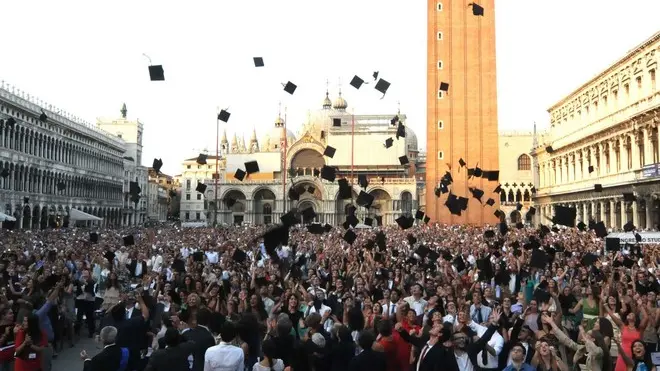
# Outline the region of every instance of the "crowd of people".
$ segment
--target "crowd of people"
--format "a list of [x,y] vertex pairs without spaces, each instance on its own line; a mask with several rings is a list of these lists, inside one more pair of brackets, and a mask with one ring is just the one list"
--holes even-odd
[[57,354],[85,336],[97,338],[103,348],[93,357],[83,351],[81,367],[88,371],[234,370],[395,371],[449,370],[567,370],[644,371],[656,368],[660,319],[658,270],[660,246],[651,244],[625,245],[612,252],[593,231],[574,228],[499,228],[423,224],[404,229],[396,226],[355,229],[353,238],[346,238],[344,228],[292,226],[277,247],[265,246],[263,236],[272,226],[242,226],[183,229],[172,223],[149,228],[115,229],[53,229],[38,231],[0,230],[2,294],[0,298],[0,371],[49,371],[55,369]]

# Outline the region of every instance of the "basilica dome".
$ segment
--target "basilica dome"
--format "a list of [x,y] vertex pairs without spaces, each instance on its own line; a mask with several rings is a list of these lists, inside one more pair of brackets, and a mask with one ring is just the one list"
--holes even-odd
[[[281,139],[282,131],[284,127],[284,121],[279,115],[275,121],[275,125],[264,135],[259,144],[262,151],[272,151],[280,149],[281,143],[280,145]],[[296,137],[292,131],[287,129],[286,131],[287,141],[287,145],[291,145],[296,141]]]

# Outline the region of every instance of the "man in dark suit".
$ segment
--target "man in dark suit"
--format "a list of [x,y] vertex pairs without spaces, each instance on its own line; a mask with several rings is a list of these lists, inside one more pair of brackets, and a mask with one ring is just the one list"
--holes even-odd
[[374,333],[368,330],[364,330],[359,333],[358,344],[362,351],[350,361],[348,371],[361,371],[365,370],[382,371],[386,371],[387,367],[385,355],[384,353],[375,351],[372,348],[376,338]]
[[80,355],[84,362],[84,371],[125,371],[132,370],[138,356],[132,352],[127,348],[123,348],[115,344],[118,331],[114,326],[107,326],[102,329],[100,333],[101,340],[104,347],[102,351],[91,359],[84,349]]
[[145,371],[185,370],[189,370],[189,363],[188,358],[194,350],[195,346],[194,342],[190,341],[184,342],[182,337],[176,328],[168,328],[164,336],[166,348],[156,350],[151,356]]
[[205,354],[207,349],[215,345],[215,339],[207,326],[210,322],[212,313],[206,308],[200,308],[197,312],[194,318],[185,319],[185,317],[181,318],[184,322],[191,321],[193,326],[188,329],[183,330],[182,334],[185,340],[194,342],[194,345],[192,353],[193,359],[193,364],[192,371],[204,371]]

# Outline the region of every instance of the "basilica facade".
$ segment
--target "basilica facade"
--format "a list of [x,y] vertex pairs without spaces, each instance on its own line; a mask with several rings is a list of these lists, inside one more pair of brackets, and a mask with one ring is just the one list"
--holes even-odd
[[[320,109],[308,115],[306,121],[295,135],[279,114],[271,128],[261,139],[253,129],[248,142],[234,134],[230,141],[225,131],[220,141],[220,157],[208,156],[206,164],[198,164],[196,156],[185,160],[180,178],[182,187],[180,217],[182,221],[204,221],[221,224],[263,224],[278,223],[280,216],[294,208],[300,210],[313,209],[316,215],[313,221],[336,225],[344,222],[361,190],[375,196],[371,209],[357,207],[355,214],[362,222],[366,217],[382,216],[383,225],[391,223],[402,214],[414,214],[418,206],[417,183],[415,175],[419,152],[415,133],[406,126],[406,136],[396,139],[397,125],[391,125],[395,114],[405,126],[406,116],[400,113],[377,115],[354,115],[346,111],[348,105],[340,91],[334,103],[327,92]],[[352,186],[353,199],[340,199],[338,183],[325,180],[318,176],[324,165],[336,168],[337,179],[346,178]],[[257,160],[260,172],[251,174],[241,181],[233,177],[238,169],[245,170],[244,163]],[[365,189],[358,185],[358,175],[366,176],[369,183]],[[332,158],[323,154],[328,146],[337,150]],[[195,191],[198,183],[207,185],[204,194]],[[402,165],[399,158],[406,155],[410,163]],[[291,188],[298,196],[298,201],[289,197]],[[386,148],[385,143],[388,138],[393,138],[392,147]],[[219,176],[215,180],[216,162]]]

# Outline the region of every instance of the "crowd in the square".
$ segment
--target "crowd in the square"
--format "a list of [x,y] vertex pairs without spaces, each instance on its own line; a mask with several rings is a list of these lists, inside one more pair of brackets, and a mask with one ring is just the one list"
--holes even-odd
[[658,269],[660,246],[651,244],[622,245],[610,252],[592,230],[572,228],[499,228],[422,224],[405,229],[395,226],[355,229],[355,240],[348,243],[342,226],[330,229],[297,225],[285,230],[288,236],[275,247],[262,237],[272,226],[240,226],[186,229],[170,223],[149,228],[111,229],[52,229],[37,231],[1,230],[0,371],[57,371],[57,355],[84,337],[93,337],[102,344],[98,355],[81,354],[81,367],[88,371],[161,371],[288,370],[301,371],[544,370],[643,371],[656,369],[660,317]]

